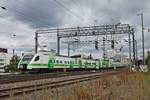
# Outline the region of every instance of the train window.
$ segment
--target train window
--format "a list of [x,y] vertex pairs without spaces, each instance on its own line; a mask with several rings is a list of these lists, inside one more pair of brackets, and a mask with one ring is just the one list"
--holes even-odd
[[4,63],[0,63],[0,65],[4,65]]
[[72,61],[70,61],[70,64],[72,64]]
[[56,61],[57,65],[59,62],[57,59]]
[[65,62],[66,65],[67,63],[67,61],[63,61]]
[[62,63],[61,59],[60,62],[61,63]]
[[34,61],[38,61],[40,57],[38,56],[37,56]]
[[0,59],[0,61],[4,61],[4,59]]
[[69,60],[68,63],[69,65]]

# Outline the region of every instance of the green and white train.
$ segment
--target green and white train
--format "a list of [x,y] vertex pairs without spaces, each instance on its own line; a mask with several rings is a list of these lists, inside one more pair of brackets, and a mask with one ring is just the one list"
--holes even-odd
[[74,56],[70,57],[58,55],[48,52],[39,52],[39,53],[32,55],[34,54],[28,54],[23,56],[18,65],[18,69],[24,71],[34,71],[46,70],[50,71],[57,70],[88,70],[92,69],[97,70],[101,69],[114,68],[120,67],[119,63],[117,64],[109,60],[89,59],[86,58],[81,56]]

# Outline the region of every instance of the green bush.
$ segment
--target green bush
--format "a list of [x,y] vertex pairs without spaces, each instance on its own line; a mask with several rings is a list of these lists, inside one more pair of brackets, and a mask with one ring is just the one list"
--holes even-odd
[[5,72],[17,72],[18,71],[17,66],[16,64],[10,64],[6,66],[5,67]]
[[17,66],[19,62],[20,58],[16,55],[15,55],[11,58],[10,63],[10,64],[5,66],[5,72],[17,72],[18,71]]

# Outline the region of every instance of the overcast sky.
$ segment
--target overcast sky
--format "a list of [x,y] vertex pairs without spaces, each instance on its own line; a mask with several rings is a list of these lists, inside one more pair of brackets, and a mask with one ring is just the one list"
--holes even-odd
[[[0,9],[0,38],[1,44],[0,42],[0,47],[13,48],[17,48],[18,50],[23,47],[24,48],[30,48],[34,46],[34,34],[37,29],[44,28],[62,27],[83,26],[87,26],[97,24],[95,25],[111,24],[115,24],[119,22],[127,24],[129,24],[135,28],[136,30],[136,39],[138,40],[138,44],[139,52],[141,52],[141,24],[140,17],[136,14],[143,12],[144,14],[145,39],[145,46],[146,50],[150,48],[150,33],[148,33],[147,29],[150,28],[150,19],[149,21],[150,15],[150,1],[148,0],[1,0],[0,3],[1,8],[2,6],[6,7],[6,10]],[[12,34],[16,34],[15,38]],[[57,44],[52,44],[55,45]]]

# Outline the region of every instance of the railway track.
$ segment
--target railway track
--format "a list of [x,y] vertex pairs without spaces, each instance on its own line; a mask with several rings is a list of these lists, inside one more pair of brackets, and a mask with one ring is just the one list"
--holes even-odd
[[96,73],[84,75],[80,75],[65,77],[54,78],[53,81],[49,82],[35,84],[29,85],[24,86],[16,87],[1,89],[0,92],[0,98],[5,98],[11,96],[9,95],[13,95],[16,96],[24,93],[28,93],[33,92],[39,90],[47,89],[49,88],[62,87],[62,86],[74,84],[80,82],[93,80],[95,79],[109,75],[112,75],[122,73],[124,71],[125,71],[127,70],[124,70],[120,71],[113,71],[101,73]]
[[[93,71],[77,71],[63,72],[58,72],[46,73],[36,74],[38,73],[34,74],[22,74],[8,75],[0,75],[0,84],[6,84],[10,83],[21,82],[33,80],[37,80],[41,79],[52,78],[60,77],[69,76],[80,75],[93,73],[104,72],[114,70],[112,69],[108,69],[110,70],[103,69],[105,70],[98,70],[94,72],[95,71],[91,72]],[[119,70],[121,69],[116,69]]]
[[23,74],[9,75],[1,75],[0,78],[0,84],[6,84],[18,82],[21,82],[33,80],[37,80],[49,78],[54,78],[68,76],[80,75],[93,73],[97,73],[98,72],[83,71],[78,71],[74,72],[64,72],[66,73],[62,72],[49,73],[39,74]]

